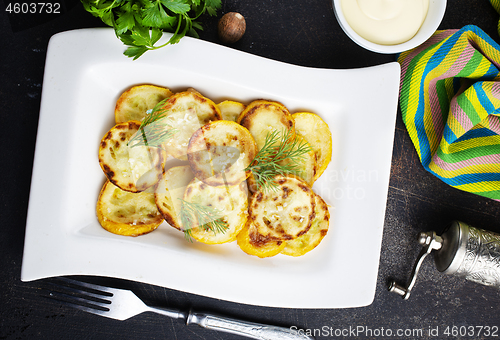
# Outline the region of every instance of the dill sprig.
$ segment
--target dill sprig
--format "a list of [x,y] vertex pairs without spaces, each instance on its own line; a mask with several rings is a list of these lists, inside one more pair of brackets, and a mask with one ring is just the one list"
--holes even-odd
[[167,110],[162,107],[169,98],[165,98],[165,99],[156,104],[154,108],[150,110],[148,110],[136,134],[129,140],[128,147],[145,146],[162,148],[164,143],[179,131],[168,124],[172,121],[166,115]]
[[292,129],[282,131],[275,130],[267,134],[264,145],[259,151],[250,165],[244,170],[251,171],[256,183],[257,191],[261,188],[266,191],[276,191],[278,185],[275,179],[276,175],[286,175],[296,173],[301,165],[304,161],[304,155],[312,150],[311,146],[305,140],[301,139],[296,135],[292,135]]
[[180,219],[182,230],[187,240],[192,241],[192,229],[194,226],[198,226],[206,231],[212,231],[215,235],[219,233],[225,233],[229,227],[227,222],[222,219],[222,213],[217,209],[210,206],[207,206],[196,203],[186,201],[180,198],[177,198],[182,201],[180,212]]

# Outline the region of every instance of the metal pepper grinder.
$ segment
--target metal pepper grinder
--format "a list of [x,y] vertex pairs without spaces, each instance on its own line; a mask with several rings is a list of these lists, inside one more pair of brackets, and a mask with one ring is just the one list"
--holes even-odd
[[414,266],[409,284],[405,288],[393,281],[389,284],[389,291],[393,292],[403,297],[405,300],[409,298],[411,291],[415,284],[417,275],[421,265],[426,256],[434,251],[434,258],[436,267],[440,272],[463,277],[468,280],[489,286],[495,286],[500,289],[500,235],[495,233],[475,228],[462,222],[453,221],[446,229],[440,237],[433,231],[419,234],[419,242],[423,247]]

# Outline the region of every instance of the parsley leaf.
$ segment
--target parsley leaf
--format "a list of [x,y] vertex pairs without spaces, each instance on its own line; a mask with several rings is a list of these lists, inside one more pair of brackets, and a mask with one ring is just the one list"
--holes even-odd
[[218,8],[219,8],[221,4],[221,0],[206,0],[204,1],[207,7]]
[[[163,14],[166,16],[166,14],[162,7],[157,5],[159,4],[157,3],[143,10],[142,14],[144,15],[143,17],[142,24],[146,26],[157,27],[159,27],[162,23],[162,18]],[[163,13],[162,12],[163,9]]]
[[131,30],[133,29],[135,25],[135,21],[134,17],[131,13],[127,12],[123,13],[120,13],[116,21],[117,28],[116,32],[118,33],[116,34],[122,34],[126,32],[127,30]]
[[182,1],[178,0],[160,0],[163,5],[174,13],[179,14],[185,14],[191,9],[190,6]]
[[[84,9],[93,15],[100,18],[107,25],[113,27],[117,36],[127,47],[123,54],[136,60],[147,51],[157,49],[167,45],[176,43],[187,34],[198,38],[198,31],[202,30],[201,25],[194,20],[205,13],[212,16],[216,15],[217,11],[221,6],[221,0],[81,0]],[[163,32],[173,33],[170,39],[165,43],[158,45]]]
[[130,46],[124,51],[124,55],[131,57],[135,60],[144,54],[148,49],[146,46]]

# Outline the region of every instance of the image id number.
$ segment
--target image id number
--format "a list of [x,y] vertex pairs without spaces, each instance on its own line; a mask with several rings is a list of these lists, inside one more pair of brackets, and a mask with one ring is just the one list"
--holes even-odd
[[499,326],[448,326],[444,331],[444,335],[454,337],[462,336],[460,337],[471,336],[495,337],[499,337]]
[[6,12],[10,14],[43,14],[41,13],[50,14],[60,14],[61,8],[61,3],[56,3],[33,2],[31,3],[8,3],[6,8]]

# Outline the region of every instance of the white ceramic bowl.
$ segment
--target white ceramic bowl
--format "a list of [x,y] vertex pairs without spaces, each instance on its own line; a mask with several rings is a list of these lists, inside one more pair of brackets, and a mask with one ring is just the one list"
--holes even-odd
[[336,17],[341,27],[348,36],[357,44],[364,48],[375,52],[387,54],[396,54],[416,47],[426,41],[438,29],[445,12],[447,0],[429,0],[429,6],[428,13],[425,20],[416,35],[411,39],[403,43],[394,45],[382,45],[371,42],[363,38],[354,31],[347,22],[342,11],[341,0],[333,0],[333,6]]

